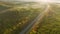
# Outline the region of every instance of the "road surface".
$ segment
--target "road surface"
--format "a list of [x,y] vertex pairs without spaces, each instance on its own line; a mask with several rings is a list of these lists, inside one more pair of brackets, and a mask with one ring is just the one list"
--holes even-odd
[[47,5],[46,9],[35,18],[37,19],[33,19],[35,20],[30,23],[28,24],[30,25],[28,25],[24,28],[23,29],[19,34],[26,34],[26,32],[28,32],[34,25],[34,23],[35,25],[37,21],[42,19],[48,12],[49,14],[50,5]]

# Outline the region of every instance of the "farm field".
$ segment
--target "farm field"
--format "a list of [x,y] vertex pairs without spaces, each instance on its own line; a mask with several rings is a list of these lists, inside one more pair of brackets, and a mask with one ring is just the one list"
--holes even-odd
[[36,25],[31,31],[30,34],[60,34],[60,4],[50,4],[52,10],[50,12],[47,16],[44,16],[44,17],[40,23],[41,24]]
[[60,4],[58,3],[51,3],[47,4],[34,2],[16,2],[18,3],[13,2],[9,3],[10,2],[1,2],[0,0],[0,34],[60,34]]
[[[6,3],[2,2],[0,2],[1,3],[0,6],[0,34],[19,34],[20,31],[24,29],[28,24],[29,26],[29,22],[30,24],[38,15],[39,14],[43,11],[44,8],[37,8],[30,6],[25,5],[24,7],[24,3],[21,7],[21,5],[13,4]],[[28,2],[27,4],[29,4]],[[13,6],[12,7],[12,5],[13,5]]]

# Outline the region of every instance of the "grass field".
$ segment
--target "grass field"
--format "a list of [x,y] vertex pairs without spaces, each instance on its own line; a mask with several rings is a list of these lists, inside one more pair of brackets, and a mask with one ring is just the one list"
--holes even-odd
[[40,24],[36,25],[36,27],[32,29],[33,30],[29,33],[32,34],[60,34],[60,4],[51,4],[51,8],[52,6],[51,10],[52,9],[50,14],[49,15],[44,17],[42,21],[41,20]]
[[[25,5],[24,4],[21,6],[21,4],[9,4],[9,3],[3,3],[3,2],[0,2],[0,34],[19,34],[20,31],[23,30],[24,27],[26,26],[38,16],[38,14],[40,14],[42,12],[44,8],[37,8],[36,7],[34,8],[34,7],[32,7],[33,4],[30,3],[26,3],[30,5]],[[31,5],[31,6],[30,6]]]
[[[45,10],[46,6],[45,4],[41,4],[33,2],[26,2],[22,3],[24,2],[20,3],[12,3],[0,2],[0,34],[19,34],[23,29],[25,27],[28,25],[30,24],[28,23],[32,23],[30,22],[34,21],[35,18],[41,13]],[[37,27],[35,27],[31,30],[30,34],[60,34],[60,3],[59,5],[57,4],[51,4],[51,8],[52,6],[51,10],[52,9],[50,13],[47,14],[49,15],[43,16],[45,17],[41,20],[43,21],[39,21],[40,23],[35,26]]]

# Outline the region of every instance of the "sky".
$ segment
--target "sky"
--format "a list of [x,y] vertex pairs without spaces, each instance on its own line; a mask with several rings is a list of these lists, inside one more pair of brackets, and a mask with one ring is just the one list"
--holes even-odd
[[[38,2],[43,1],[41,2],[46,2],[46,0],[1,0],[0,1],[8,1],[6,2],[15,1],[28,1],[26,2],[30,1],[34,1]],[[60,0],[47,0],[49,2],[59,2],[60,4]]]
[[[38,0],[0,0],[1,1],[40,1]],[[60,0],[53,0],[56,1],[60,1]]]

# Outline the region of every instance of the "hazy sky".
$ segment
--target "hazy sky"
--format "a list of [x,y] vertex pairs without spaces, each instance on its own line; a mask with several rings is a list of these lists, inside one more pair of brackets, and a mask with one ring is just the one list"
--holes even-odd
[[[13,1],[42,1],[40,0],[0,0],[1,1],[10,1],[8,2]],[[56,2],[60,2],[60,0],[48,0],[50,1],[54,2],[52,1]],[[43,0],[43,1],[44,1],[45,0]]]
[[[0,0],[1,1],[40,1],[38,0]],[[60,0],[53,0],[56,1],[60,1]]]

